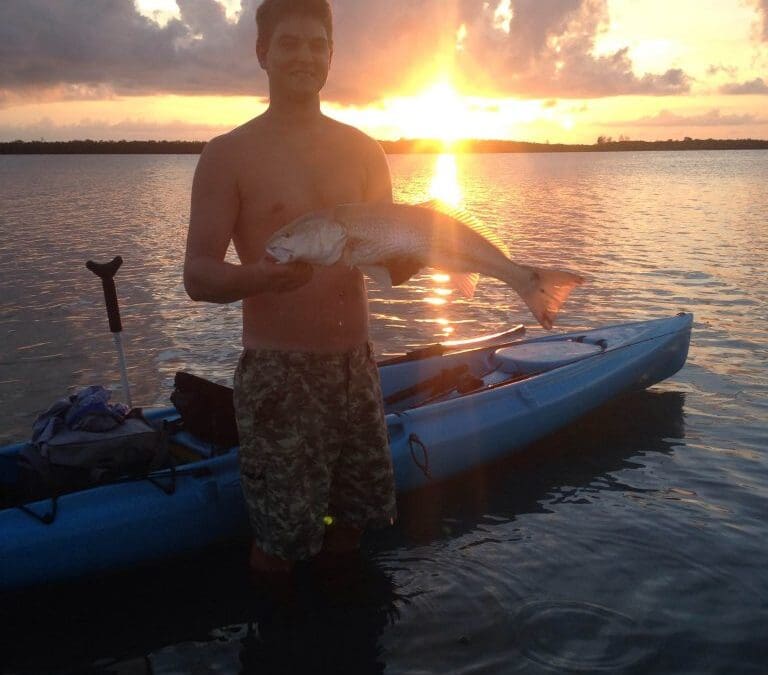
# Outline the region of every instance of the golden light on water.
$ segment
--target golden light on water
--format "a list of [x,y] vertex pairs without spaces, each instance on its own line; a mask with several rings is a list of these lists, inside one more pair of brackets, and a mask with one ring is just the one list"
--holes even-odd
[[452,206],[459,206],[463,200],[463,196],[459,182],[455,155],[451,154],[441,154],[436,157],[433,175],[429,191],[430,197],[441,201]]
[[440,318],[435,321],[439,325],[443,327],[441,332],[445,335],[451,335],[454,331],[454,327],[451,325],[449,320]]
[[[429,196],[451,207],[460,207],[464,201],[459,179],[456,158],[454,154],[445,153],[436,156],[433,170],[433,174],[429,189]],[[441,335],[450,335],[455,331],[445,314],[450,304],[450,297],[454,290],[450,285],[451,278],[449,274],[437,272],[431,275],[433,286],[430,290],[430,294],[424,299],[426,303],[435,308],[441,309],[441,314],[434,321],[441,327]]]

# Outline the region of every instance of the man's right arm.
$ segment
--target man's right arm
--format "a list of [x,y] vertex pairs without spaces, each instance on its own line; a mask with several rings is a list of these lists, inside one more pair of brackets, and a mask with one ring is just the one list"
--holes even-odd
[[190,216],[184,271],[184,286],[191,299],[219,303],[228,303],[263,292],[278,292],[292,290],[306,283],[311,276],[311,267],[303,264],[277,265],[263,258],[257,262],[249,264],[230,264],[224,260],[238,218],[240,203],[235,159],[228,150],[227,139],[217,138],[207,144],[199,160],[193,181]]

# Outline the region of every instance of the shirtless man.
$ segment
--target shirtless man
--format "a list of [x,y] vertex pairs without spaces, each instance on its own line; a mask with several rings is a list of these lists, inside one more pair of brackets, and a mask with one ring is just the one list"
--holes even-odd
[[[388,164],[379,144],[358,130],[322,115],[319,95],[328,75],[332,52],[331,10],[326,0],[265,0],[257,11],[257,57],[269,80],[269,107],[263,114],[208,143],[201,156],[194,177],[184,274],[185,287],[192,300],[222,303],[243,300],[243,351],[235,376],[235,404],[240,434],[241,482],[255,536],[249,563],[255,572],[290,572],[295,561],[318,556],[323,560],[357,549],[363,528],[390,523],[395,515],[394,487],[377,371],[368,339],[368,311],[365,284],[360,271],[340,265],[314,268],[302,263],[279,265],[265,257],[265,242],[276,229],[302,214],[347,202],[392,201]],[[234,243],[241,264],[224,262],[230,240]]]

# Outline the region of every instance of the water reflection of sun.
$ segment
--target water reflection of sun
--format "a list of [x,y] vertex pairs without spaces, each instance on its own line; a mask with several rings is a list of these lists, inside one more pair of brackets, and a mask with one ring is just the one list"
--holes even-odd
[[458,206],[463,202],[462,192],[459,184],[456,160],[456,156],[452,154],[441,154],[436,157],[432,180],[430,184],[430,197],[441,201],[452,206]]
[[[461,207],[463,198],[458,176],[456,157],[452,154],[441,154],[436,157],[429,192],[430,197],[452,207]],[[431,320],[440,327],[439,334],[446,336],[452,335],[455,330],[446,314],[450,306],[450,297],[454,290],[450,286],[450,275],[442,273],[436,273],[431,276],[433,284],[423,301],[438,312],[438,316]]]

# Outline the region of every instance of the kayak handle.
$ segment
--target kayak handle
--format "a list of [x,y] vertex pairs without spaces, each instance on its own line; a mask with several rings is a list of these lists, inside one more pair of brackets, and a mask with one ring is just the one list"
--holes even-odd
[[107,263],[97,263],[93,261],[87,261],[85,267],[101,278],[108,317],[110,329],[111,333],[121,333],[122,327],[115,285],[113,278],[124,261],[121,256],[116,256],[113,260]]
[[97,263],[91,260],[86,262],[86,267],[102,279],[113,278],[124,261],[121,256],[116,256],[113,260],[107,263]]

